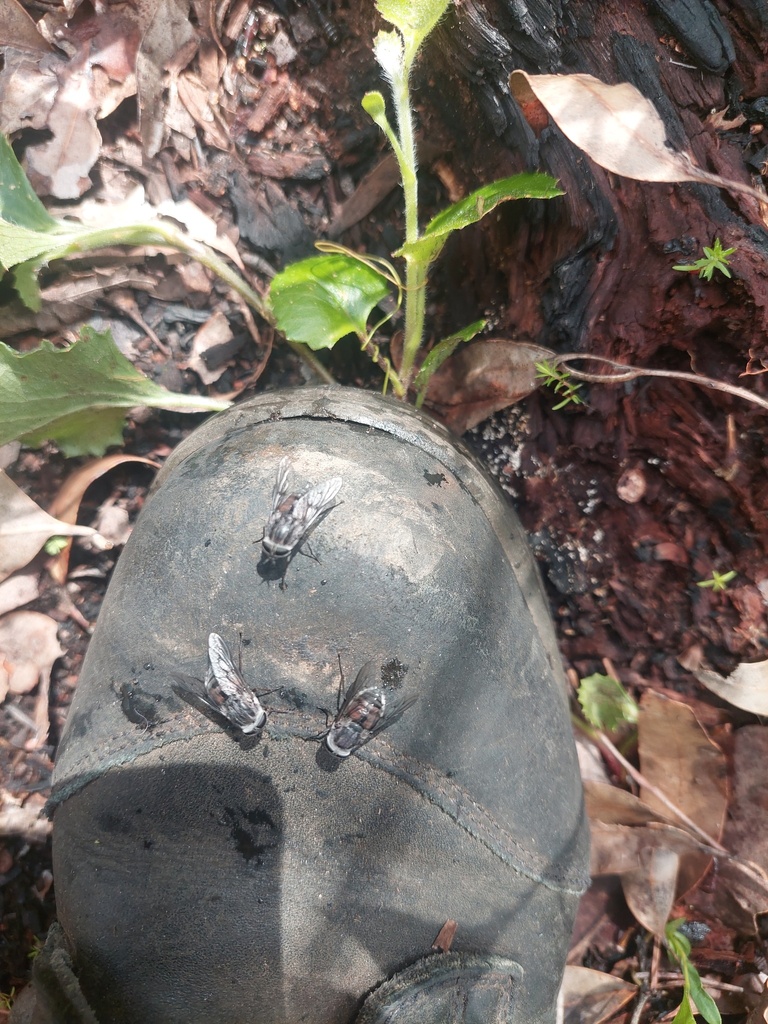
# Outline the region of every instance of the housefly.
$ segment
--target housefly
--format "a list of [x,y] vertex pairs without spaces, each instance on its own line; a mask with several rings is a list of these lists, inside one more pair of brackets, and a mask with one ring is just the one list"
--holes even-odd
[[267,714],[256,695],[245,682],[241,672],[235,665],[228,647],[219,634],[211,632],[208,643],[209,665],[204,682],[204,696],[190,686],[189,682],[199,682],[177,674],[178,685],[173,690],[186,699],[190,694],[194,699],[189,703],[201,703],[216,715],[224,718],[242,733],[246,735],[260,732],[266,724]]
[[347,758],[381,731],[395,722],[416,700],[416,696],[404,697],[381,684],[381,668],[374,662],[368,662],[361,669],[352,685],[342,699],[343,673],[341,678],[339,694],[339,707],[335,718],[325,737],[325,743],[329,751],[340,758]]
[[342,483],[341,477],[334,477],[310,487],[301,493],[291,493],[291,467],[289,458],[284,457],[279,464],[277,478],[272,492],[271,509],[261,540],[264,558],[269,562],[288,561],[307,539],[312,531],[335,506],[334,501]]

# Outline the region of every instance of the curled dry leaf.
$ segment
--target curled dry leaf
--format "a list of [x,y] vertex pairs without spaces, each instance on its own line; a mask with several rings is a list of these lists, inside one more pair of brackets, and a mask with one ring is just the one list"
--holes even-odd
[[695,181],[750,195],[764,205],[767,197],[746,184],[721,177],[699,168],[690,155],[673,150],[667,140],[663,122],[652,103],[630,83],[609,85],[588,74],[558,75],[531,75],[517,69],[510,75],[510,90],[526,112],[538,99],[565,136],[602,168],[632,179],[656,182]]
[[[158,463],[148,458],[121,454],[116,454],[97,459],[91,460],[80,467],[65,480],[51,505],[51,512],[65,523],[75,523],[83,496],[88,487],[102,475],[119,465],[130,462],[143,463],[156,469],[160,468]],[[71,542],[54,559],[49,568],[51,575],[56,582],[63,585],[67,576]],[[87,530],[92,534],[94,530]]]
[[621,878],[622,885],[627,903],[635,918],[647,929],[659,938],[663,938],[665,926],[670,917],[676,894],[681,857],[678,852],[661,845],[657,847],[647,846],[639,851],[639,866],[633,871],[625,872]]
[[728,677],[724,677],[715,672],[702,669],[695,673],[697,679],[704,686],[732,705],[746,711],[763,716],[768,716],[768,661],[752,663],[741,663]]
[[0,47],[10,46],[15,50],[22,50],[37,54],[50,52],[52,48],[39,32],[35,22],[17,0],[0,0]]
[[563,1010],[563,1024],[601,1024],[610,1020],[637,995],[638,990],[637,986],[603,972],[579,966],[568,965],[565,970],[559,1000]]
[[[663,793],[709,836],[718,841],[722,835],[728,804],[727,760],[724,754],[707,736],[689,706],[647,690],[641,699],[638,726],[638,745],[641,772],[648,781]],[[709,868],[712,859],[703,854],[687,854],[682,859],[680,867],[680,893],[689,890]],[[652,809],[664,811],[664,804],[649,790],[641,789],[641,800]]]
[[4,472],[0,470],[0,580],[7,578],[11,573],[29,563],[51,536],[92,536],[95,531],[88,527],[74,525],[70,522],[58,520],[44,511],[15,484]]
[[235,339],[227,318],[222,311],[217,311],[198,329],[195,334],[186,368],[196,372],[204,384],[209,385],[218,380],[224,372],[228,359],[241,347],[245,339]]
[[536,362],[554,359],[553,351],[533,344],[499,338],[478,340],[457,350],[430,379],[426,402],[456,434],[461,434],[481,422],[497,411],[504,409],[535,391],[542,383],[537,378]]

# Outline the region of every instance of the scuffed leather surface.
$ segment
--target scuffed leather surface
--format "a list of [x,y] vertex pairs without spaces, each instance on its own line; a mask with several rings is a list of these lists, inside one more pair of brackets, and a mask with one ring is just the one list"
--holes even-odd
[[[256,399],[212,420],[173,453],[114,574],[65,731],[54,783],[54,855],[59,911],[87,992],[103,1024],[122,1021],[339,1024],[352,1019],[367,991],[425,955],[446,918],[458,920],[457,950],[511,958],[523,969],[512,1022],[549,1024],[577,895],[585,888],[587,844],[580,785],[555,647],[535,569],[515,515],[459,445],[415,412],[358,392],[317,388]],[[420,698],[404,717],[343,765],[322,751],[317,739],[338,692],[338,653],[349,677],[368,659],[398,658],[411,667],[402,685]],[[204,675],[207,634],[213,629],[234,645],[243,632],[243,674],[258,692],[282,687],[264,702],[291,714],[272,715],[263,740],[245,750],[173,694],[172,671]],[[287,453],[302,479],[343,476],[342,500],[311,538],[318,561],[298,556],[288,569],[286,590],[262,581],[255,570],[277,464]]]

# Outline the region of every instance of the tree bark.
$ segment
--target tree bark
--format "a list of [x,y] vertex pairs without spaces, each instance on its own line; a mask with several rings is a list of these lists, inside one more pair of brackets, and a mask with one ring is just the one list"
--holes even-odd
[[[622,179],[596,166],[550,123],[536,137],[507,90],[508,73],[518,67],[532,73],[589,73],[608,83],[631,82],[656,105],[674,148],[689,151],[701,167],[760,188],[768,154],[768,4],[763,2],[548,0],[461,0],[439,26],[424,64],[431,77],[422,83],[428,136],[451,138],[451,170],[466,189],[523,170],[544,170],[558,179],[567,196],[551,201],[510,202],[476,229],[453,237],[438,271],[446,321],[453,328],[492,308],[499,334],[554,349],[600,355],[638,366],[694,371],[746,387],[765,397],[768,390],[768,236],[757,201],[693,183],[657,184]],[[581,595],[564,613],[573,627],[565,645],[575,660],[591,652],[631,658],[626,646],[658,644],[671,653],[704,646],[708,658],[727,667],[729,653],[750,661],[763,656],[768,568],[765,414],[747,403],[678,381],[589,386],[587,408],[551,413],[552,400],[539,394],[527,406],[519,481],[511,460],[504,470],[521,500],[523,515],[549,563],[550,577],[563,595]],[[710,282],[673,269],[674,263],[692,264],[716,238],[733,248],[731,280],[717,273]],[[694,586],[714,569],[739,571],[736,589],[722,596]],[[640,472],[644,496],[628,503],[622,483],[627,472]],[[605,625],[584,636],[573,621],[597,613],[602,600]],[[590,550],[566,553],[568,571],[557,568],[575,534]],[[459,388],[468,374],[466,353],[450,384]],[[463,426],[459,407],[439,406],[448,421]],[[743,124],[719,126],[712,112]],[[667,663],[662,674],[675,679],[679,670]]]

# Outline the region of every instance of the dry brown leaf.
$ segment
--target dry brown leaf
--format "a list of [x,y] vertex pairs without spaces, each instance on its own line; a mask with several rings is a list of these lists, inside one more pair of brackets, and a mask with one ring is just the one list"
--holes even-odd
[[741,113],[732,119],[727,118],[728,106],[723,109],[711,112],[703,122],[705,127],[712,131],[726,131],[738,128],[745,124],[747,120],[745,116]]
[[[641,698],[638,726],[638,745],[641,772],[648,782],[662,792],[709,836],[718,842],[722,834],[728,803],[727,759],[722,752],[707,736],[690,707],[649,690]],[[709,868],[712,859],[699,853],[685,855],[680,866],[680,892],[688,891]],[[641,799],[650,808],[663,812],[665,806],[650,790],[641,789]]]
[[766,982],[760,997],[758,1005],[753,1008],[744,1024],[768,1024],[768,982]]
[[674,151],[668,144],[662,119],[651,102],[630,83],[609,85],[588,74],[556,75],[531,75],[517,69],[510,75],[510,90],[524,107],[536,99],[543,105],[566,137],[603,168],[631,179],[658,182],[696,181],[752,196],[762,204],[768,202],[766,196],[744,183],[723,178],[699,168],[689,154]]
[[[94,481],[114,468],[125,463],[136,462],[148,465],[156,469],[161,468],[157,462],[143,457],[121,454],[117,454],[88,461],[76,470],[65,480],[50,506],[52,513],[65,523],[75,524],[81,501],[86,490]],[[54,580],[62,585],[66,581],[71,547],[70,542],[56,557],[50,566],[49,570]]]
[[17,0],[0,0],[0,46],[13,48],[15,50],[24,50],[38,54],[50,52],[52,48],[40,34],[34,21]]
[[171,66],[179,53],[189,53],[189,46],[199,38],[189,19],[190,0],[145,0],[142,6],[145,16],[143,37],[137,60],[137,87],[139,103],[141,138],[147,157],[155,156],[162,147],[165,133],[163,94],[165,69]]
[[82,57],[79,62],[72,61],[65,65],[60,65],[59,74],[60,87],[45,124],[52,134],[50,139],[38,145],[29,146],[26,151],[27,174],[36,192],[62,199],[77,199],[92,186],[89,173],[98,157],[101,144],[101,137],[97,127],[95,114],[99,104],[94,94],[92,69]]
[[500,338],[479,340],[460,347],[431,378],[427,398],[427,405],[436,411],[448,426],[457,434],[463,433],[498,411],[527,396],[540,386],[535,365],[536,361],[551,360],[554,356],[553,351],[537,345]]
[[39,595],[39,589],[40,577],[39,573],[29,573],[17,572],[0,583],[0,617],[36,599]]
[[662,845],[657,847],[645,847],[639,851],[639,866],[635,870],[624,873],[621,878],[622,885],[627,903],[635,918],[648,930],[661,939],[675,901],[681,859],[678,852]]
[[52,829],[52,822],[42,815],[46,799],[40,794],[34,793],[25,798],[2,789],[0,793],[0,835],[21,835],[30,843],[44,843]]
[[179,98],[189,114],[204,132],[206,143],[222,151],[227,152],[232,149],[232,142],[220,116],[218,118],[211,104],[213,98],[211,93],[196,76],[189,73],[183,73],[178,77],[177,86]]
[[46,127],[48,115],[56,97],[58,81],[52,69],[53,61],[47,58],[34,57],[26,53],[9,49],[5,54],[5,63],[0,75],[0,93],[2,100],[0,107],[0,130],[8,136],[25,127],[41,130]]
[[652,809],[632,793],[612,785],[587,780],[584,785],[586,811],[590,821],[597,821],[610,825],[646,825],[654,822],[675,825],[680,825],[666,814]]
[[579,966],[568,965],[565,970],[559,999],[563,1009],[563,1024],[602,1024],[612,1018],[638,994],[638,987],[606,973]]
[[28,564],[51,536],[91,536],[96,532],[89,527],[73,525],[65,521],[58,520],[44,511],[15,484],[4,472],[0,470],[0,581],[16,570]]
[[[189,358],[185,366],[198,374],[204,384],[209,385],[218,380],[224,372],[228,360],[233,353],[233,344],[234,336],[226,316],[221,311],[217,311],[199,328],[194,337]],[[242,339],[234,343],[234,351],[238,350],[243,343]]]
[[[768,873],[768,804],[766,800],[766,766],[768,762],[768,726],[753,725],[741,728],[735,733],[733,755],[733,796],[724,837],[728,849],[756,865],[764,874]],[[728,872],[728,888],[750,917],[768,909],[768,888],[761,891],[742,877]],[[720,865],[720,878],[724,873],[728,865]]]
[[233,242],[226,236],[218,233],[216,222],[206,214],[190,200],[184,200],[177,202],[170,200],[165,200],[155,208],[149,207],[154,213],[174,219],[183,225],[194,239],[204,243],[228,256],[241,270],[245,269],[237,249]]
[[3,617],[0,621],[0,687],[5,681],[11,693],[27,692],[37,684],[38,690],[33,720],[36,728],[35,734],[25,745],[25,749],[35,749],[45,743],[49,730],[48,703],[51,670],[55,661],[65,653],[57,641],[57,623],[48,616],[33,611],[17,611]]
[[665,849],[681,855],[700,849],[701,844],[692,836],[682,829],[661,823],[644,826],[625,826],[592,821],[590,825],[592,842],[591,853],[591,872],[593,876],[612,875],[624,876],[638,871],[647,862],[648,850]]
[[735,707],[763,716],[768,716],[768,661],[752,663],[741,663],[727,678],[709,670],[701,670],[695,673],[697,679],[704,686]]

